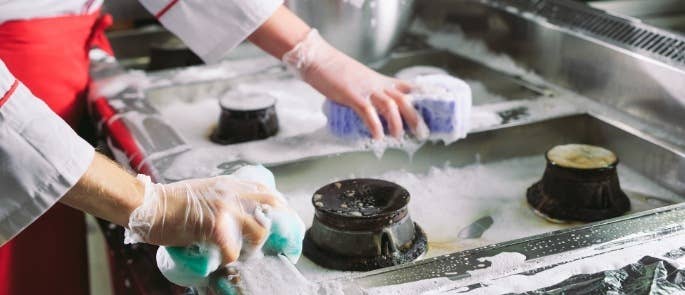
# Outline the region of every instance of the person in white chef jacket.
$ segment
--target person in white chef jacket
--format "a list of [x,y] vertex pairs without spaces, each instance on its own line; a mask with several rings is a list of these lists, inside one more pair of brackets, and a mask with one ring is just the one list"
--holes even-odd
[[[221,177],[186,181],[167,185],[151,183],[146,176],[134,177],[98,153],[72,130],[80,116],[87,79],[87,51],[90,46],[102,44],[102,31],[106,25],[98,12],[103,0],[0,0],[0,61],[0,100],[0,245],[5,244],[0,250],[0,294],[39,294],[54,293],[85,294],[89,291],[82,242],[63,244],[70,237],[60,230],[63,219],[47,214],[63,204],[126,227],[146,242],[159,245],[187,245],[205,240],[220,246],[224,263],[234,261],[240,253],[240,241],[247,240],[258,244],[267,234],[252,212],[238,209],[256,205],[283,206],[264,185]],[[168,29],[177,35],[206,62],[216,62],[245,38],[283,61],[305,81],[330,99],[353,108],[363,119],[375,139],[384,135],[379,115],[385,118],[391,135],[397,137],[403,134],[403,120],[414,130],[418,125],[419,119],[407,95],[410,85],[379,74],[336,50],[277,0],[139,0]],[[24,242],[10,247],[12,238],[27,228]],[[42,223],[42,229],[31,223]]]

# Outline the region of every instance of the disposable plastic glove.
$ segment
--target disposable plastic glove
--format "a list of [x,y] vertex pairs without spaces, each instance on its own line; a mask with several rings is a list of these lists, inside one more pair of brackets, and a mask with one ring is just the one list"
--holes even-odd
[[385,76],[378,73],[337,50],[329,44],[314,29],[309,32],[306,38],[283,56],[282,61],[302,79],[334,102],[350,107],[362,118],[374,139],[379,139],[383,137],[384,131],[379,115],[383,117],[387,123],[390,134],[395,137],[400,137],[404,134],[403,118],[414,134],[426,129],[425,126],[412,105],[410,96],[406,95],[411,91],[411,86],[403,81]]
[[[244,166],[229,176],[222,176],[209,179],[185,181],[165,186],[150,183],[149,178],[141,176],[139,178],[146,183],[146,200],[148,190],[155,196],[160,191],[165,195],[186,195],[188,200],[197,199],[202,203],[212,205],[204,206],[202,210],[193,210],[188,206],[188,212],[203,212],[206,224],[214,223],[214,231],[201,230],[200,238],[189,244],[183,242],[184,247],[159,247],[156,258],[159,269],[166,278],[178,285],[201,288],[206,287],[211,273],[235,259],[225,259],[227,252],[229,257],[239,253],[239,260],[244,260],[254,256],[283,254],[294,263],[298,260],[301,254],[305,228],[303,222],[293,210],[285,206],[286,202],[276,189],[274,176],[269,170],[261,166]],[[151,241],[142,237],[151,237],[149,233],[155,231],[148,224],[155,224],[156,218],[139,218],[135,215],[149,216],[160,209],[159,201],[152,202],[158,198],[150,197],[151,203],[156,205],[146,207],[144,202],[132,215],[130,224],[126,234],[126,242]],[[248,220],[243,224],[252,228],[257,222],[259,229],[247,229],[252,232],[263,229],[264,233],[242,236],[237,234],[234,226],[221,226],[209,216],[223,216],[219,210],[226,207],[241,208],[243,220]],[[176,230],[171,233],[177,235],[183,230]],[[211,238],[224,235],[228,238]],[[223,199],[234,199],[233,203]],[[245,235],[246,230],[238,226]],[[230,244],[221,243],[228,239]],[[164,217],[169,209],[167,205]],[[206,210],[213,207],[218,210]],[[230,215],[223,219],[232,219]],[[163,220],[167,225],[170,220]],[[198,224],[197,220],[189,223]],[[220,252],[219,248],[228,249]],[[137,227],[131,224],[142,224]],[[218,202],[218,207],[212,204]]]
[[[305,228],[303,221],[294,210],[286,206],[275,206],[273,207],[264,207],[262,212],[259,216],[260,222],[268,228],[269,233],[261,248],[263,254],[270,255],[284,254],[292,263],[296,263],[300,258],[302,251],[302,242],[304,238]],[[282,205],[287,203],[276,187],[275,178],[271,171],[260,165],[255,166],[246,166],[237,170],[232,176],[242,180],[253,181],[263,184],[278,197]]]
[[229,263],[237,260],[244,245],[259,247],[266,240],[270,224],[263,217],[264,207],[277,208],[285,206],[278,196],[265,185],[257,182],[241,180],[230,176],[222,176],[205,179],[188,180],[166,185],[152,183],[148,176],[141,175],[137,178],[145,184],[145,196],[142,204],[132,212],[125,237],[125,243],[143,242],[166,246],[186,246],[207,243],[218,247],[222,263]]

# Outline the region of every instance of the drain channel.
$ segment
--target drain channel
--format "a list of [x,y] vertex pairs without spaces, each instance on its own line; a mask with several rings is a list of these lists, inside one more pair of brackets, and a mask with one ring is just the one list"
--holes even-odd
[[568,0],[531,0],[527,1],[515,0],[487,0],[486,2],[498,6],[506,6],[515,8],[521,12],[531,13],[539,17],[545,18],[547,22],[568,29],[589,35],[610,43],[679,67],[685,66],[685,36],[660,29],[640,22],[640,21],[609,14],[601,10]]

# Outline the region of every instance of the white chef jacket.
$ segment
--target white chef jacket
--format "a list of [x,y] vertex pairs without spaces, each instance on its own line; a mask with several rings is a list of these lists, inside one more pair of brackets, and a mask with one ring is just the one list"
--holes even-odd
[[[82,139],[61,119],[9,72],[0,60],[0,246],[39,217],[64,195],[83,175],[93,159],[94,149]],[[139,0],[168,29],[179,37],[197,54],[207,62],[217,61],[251,34],[282,4],[282,0]],[[103,0],[0,0],[0,23],[17,19],[27,19],[72,14],[90,13],[101,6]]]

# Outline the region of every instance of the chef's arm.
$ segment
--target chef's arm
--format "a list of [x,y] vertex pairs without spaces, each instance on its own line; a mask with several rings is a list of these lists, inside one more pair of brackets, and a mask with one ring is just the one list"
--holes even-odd
[[127,226],[131,212],[141,204],[144,194],[145,188],[143,184],[116,164],[101,154],[96,153],[91,164],[79,181],[67,193],[60,201],[65,204],[74,208],[122,226]]
[[0,60],[0,189],[0,245],[13,237],[40,216],[58,201],[121,225],[127,225],[130,213],[141,203],[144,190],[142,184],[131,175],[102,155],[95,152],[94,148],[80,137],[42,101],[34,96],[24,85],[11,74]]
[[257,211],[247,212],[242,207],[263,208],[268,205],[271,209],[282,206],[277,196],[262,183],[240,181],[227,176],[182,181],[170,184],[154,184],[148,176],[140,175],[135,178],[117,165],[98,153],[78,135],[42,101],[36,97],[18,80],[14,77],[0,59],[0,246],[8,241],[37,219],[58,201],[83,211],[127,227],[126,242],[145,242],[159,245],[184,246],[201,242],[212,242],[219,247],[225,264],[236,260],[241,250],[243,240],[256,246],[262,244],[268,232]]
[[383,137],[384,132],[379,115],[386,119],[389,133],[397,138],[404,134],[403,119],[418,138],[427,136],[428,131],[414,108],[408,95],[412,87],[405,82],[382,75],[376,72],[333,47],[298,17],[282,5],[257,29],[247,39],[265,51],[281,60],[302,79],[329,99],[354,110],[364,122],[373,137],[377,139]]
[[273,56],[281,59],[285,53],[291,50],[300,42],[305,39],[311,29],[307,24],[285,7],[281,6],[276,10],[277,11],[253,33],[248,38],[248,40]]
[[243,241],[254,246],[262,245],[267,236],[268,230],[260,220],[255,212],[243,210],[243,207],[256,208],[267,205],[271,208],[280,208],[284,206],[275,195],[260,183],[244,182],[228,176],[187,180],[169,184],[155,184],[146,176],[140,175],[136,178],[102,155],[96,154],[89,168],[77,183],[60,201],[65,204],[104,219],[126,227],[124,243],[136,243],[143,242],[157,245],[174,246],[183,246],[203,242],[210,242],[218,246],[224,264],[237,260],[243,246]]

